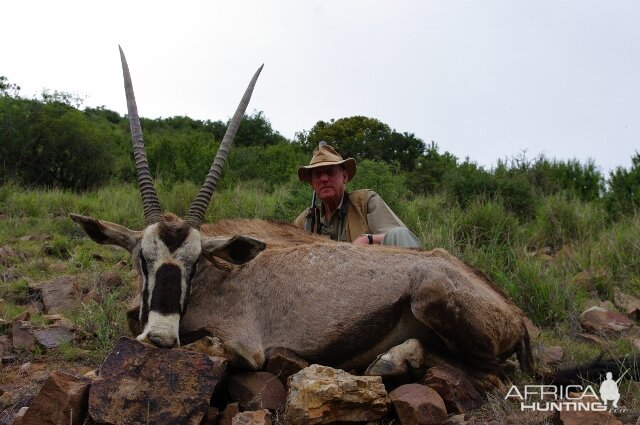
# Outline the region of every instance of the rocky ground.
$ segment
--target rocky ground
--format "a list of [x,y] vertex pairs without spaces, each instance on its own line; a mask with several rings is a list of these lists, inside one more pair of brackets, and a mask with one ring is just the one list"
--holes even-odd
[[[613,412],[521,412],[519,402],[505,401],[503,393],[480,394],[455,368],[433,367],[410,383],[389,382],[316,365],[310,365],[285,349],[272,354],[264,371],[252,373],[234,370],[219,356],[219,341],[205,340],[184,349],[161,350],[128,340],[124,314],[133,292],[129,259],[120,251],[71,239],[71,243],[46,234],[25,234],[0,243],[0,395],[0,424],[72,423],[237,424],[289,423],[294,424],[337,423],[426,424],[636,424],[640,413],[640,389],[636,381],[625,379],[619,383],[621,408]],[[530,331],[539,374],[532,377],[515,370],[511,378],[518,388],[541,383],[541,376],[595,357],[631,359],[640,349],[640,298],[617,290],[612,301],[591,300],[575,321],[579,328],[570,326],[539,330],[531,322]],[[589,377],[584,385],[592,385],[597,393],[602,378]],[[630,370],[626,378],[638,376],[638,370]],[[576,280],[593,278],[579,275]]]

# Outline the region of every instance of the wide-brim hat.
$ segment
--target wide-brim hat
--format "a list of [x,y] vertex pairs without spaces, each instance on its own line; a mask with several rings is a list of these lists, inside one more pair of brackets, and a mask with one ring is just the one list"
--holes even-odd
[[314,151],[313,156],[308,166],[302,166],[298,168],[298,176],[301,181],[310,182],[311,180],[311,170],[315,168],[336,165],[343,165],[347,173],[350,181],[356,174],[356,161],[352,158],[344,159],[336,152],[334,148],[326,144],[320,144]]

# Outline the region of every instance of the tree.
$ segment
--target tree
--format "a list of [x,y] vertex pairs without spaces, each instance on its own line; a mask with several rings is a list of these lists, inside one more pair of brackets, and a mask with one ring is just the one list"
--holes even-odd
[[325,141],[337,149],[344,158],[352,157],[359,162],[367,159],[375,161],[394,162],[398,163],[403,170],[411,170],[415,168],[417,158],[424,153],[424,145],[421,139],[417,138],[414,134],[397,132],[384,123],[376,119],[363,116],[353,116],[327,122],[319,120],[309,132],[298,133],[297,137],[299,142],[303,144],[308,151],[312,151],[320,141]]
[[[287,142],[286,138],[272,128],[270,121],[265,117],[263,111],[258,111],[250,115],[245,115],[239,126],[238,131],[234,140],[234,144],[238,146],[268,146]],[[228,120],[226,124],[221,121],[207,121],[205,124],[213,134],[215,140],[222,141],[229,122]]]
[[620,166],[610,173],[609,182],[609,190],[605,197],[605,202],[608,212],[614,215],[628,214],[633,212],[640,208],[640,153],[636,152],[632,159],[632,165],[630,171]]

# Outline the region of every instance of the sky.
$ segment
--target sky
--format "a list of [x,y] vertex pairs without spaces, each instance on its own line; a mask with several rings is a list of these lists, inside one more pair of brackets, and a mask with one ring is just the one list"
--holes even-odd
[[467,158],[489,169],[501,160],[525,156],[531,160],[541,154],[559,160],[594,161],[605,175],[618,166],[630,168],[632,156],[640,149],[640,2],[629,0],[596,1],[586,0],[393,0],[298,0],[66,1],[13,0],[2,4],[0,74],[21,87],[21,96],[32,97],[47,89],[73,93],[85,98],[84,106],[102,106],[125,115],[126,109],[118,45],[123,47],[130,67],[140,115],[149,118],[184,116],[202,120],[226,120],[232,115],[254,71],[265,64],[247,112],[263,111],[275,130],[289,138],[323,120],[362,115],[378,119],[397,131],[410,133],[462,159]]

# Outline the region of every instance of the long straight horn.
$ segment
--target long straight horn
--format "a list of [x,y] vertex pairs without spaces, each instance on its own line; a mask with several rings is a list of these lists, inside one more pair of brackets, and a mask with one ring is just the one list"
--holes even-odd
[[153,183],[147,159],[137,107],[134,94],[130,73],[125,56],[121,47],[119,46],[120,53],[123,71],[124,82],[132,140],[134,158],[135,162],[139,188],[142,198],[145,223],[147,226],[162,220],[162,212]]
[[198,195],[191,205],[189,211],[185,217],[185,221],[195,228],[199,228],[204,221],[204,216],[222,173],[223,166],[226,160],[232,143],[250,100],[255,84],[264,65],[262,65],[255,73],[246,90],[227,129],[208,174]]

